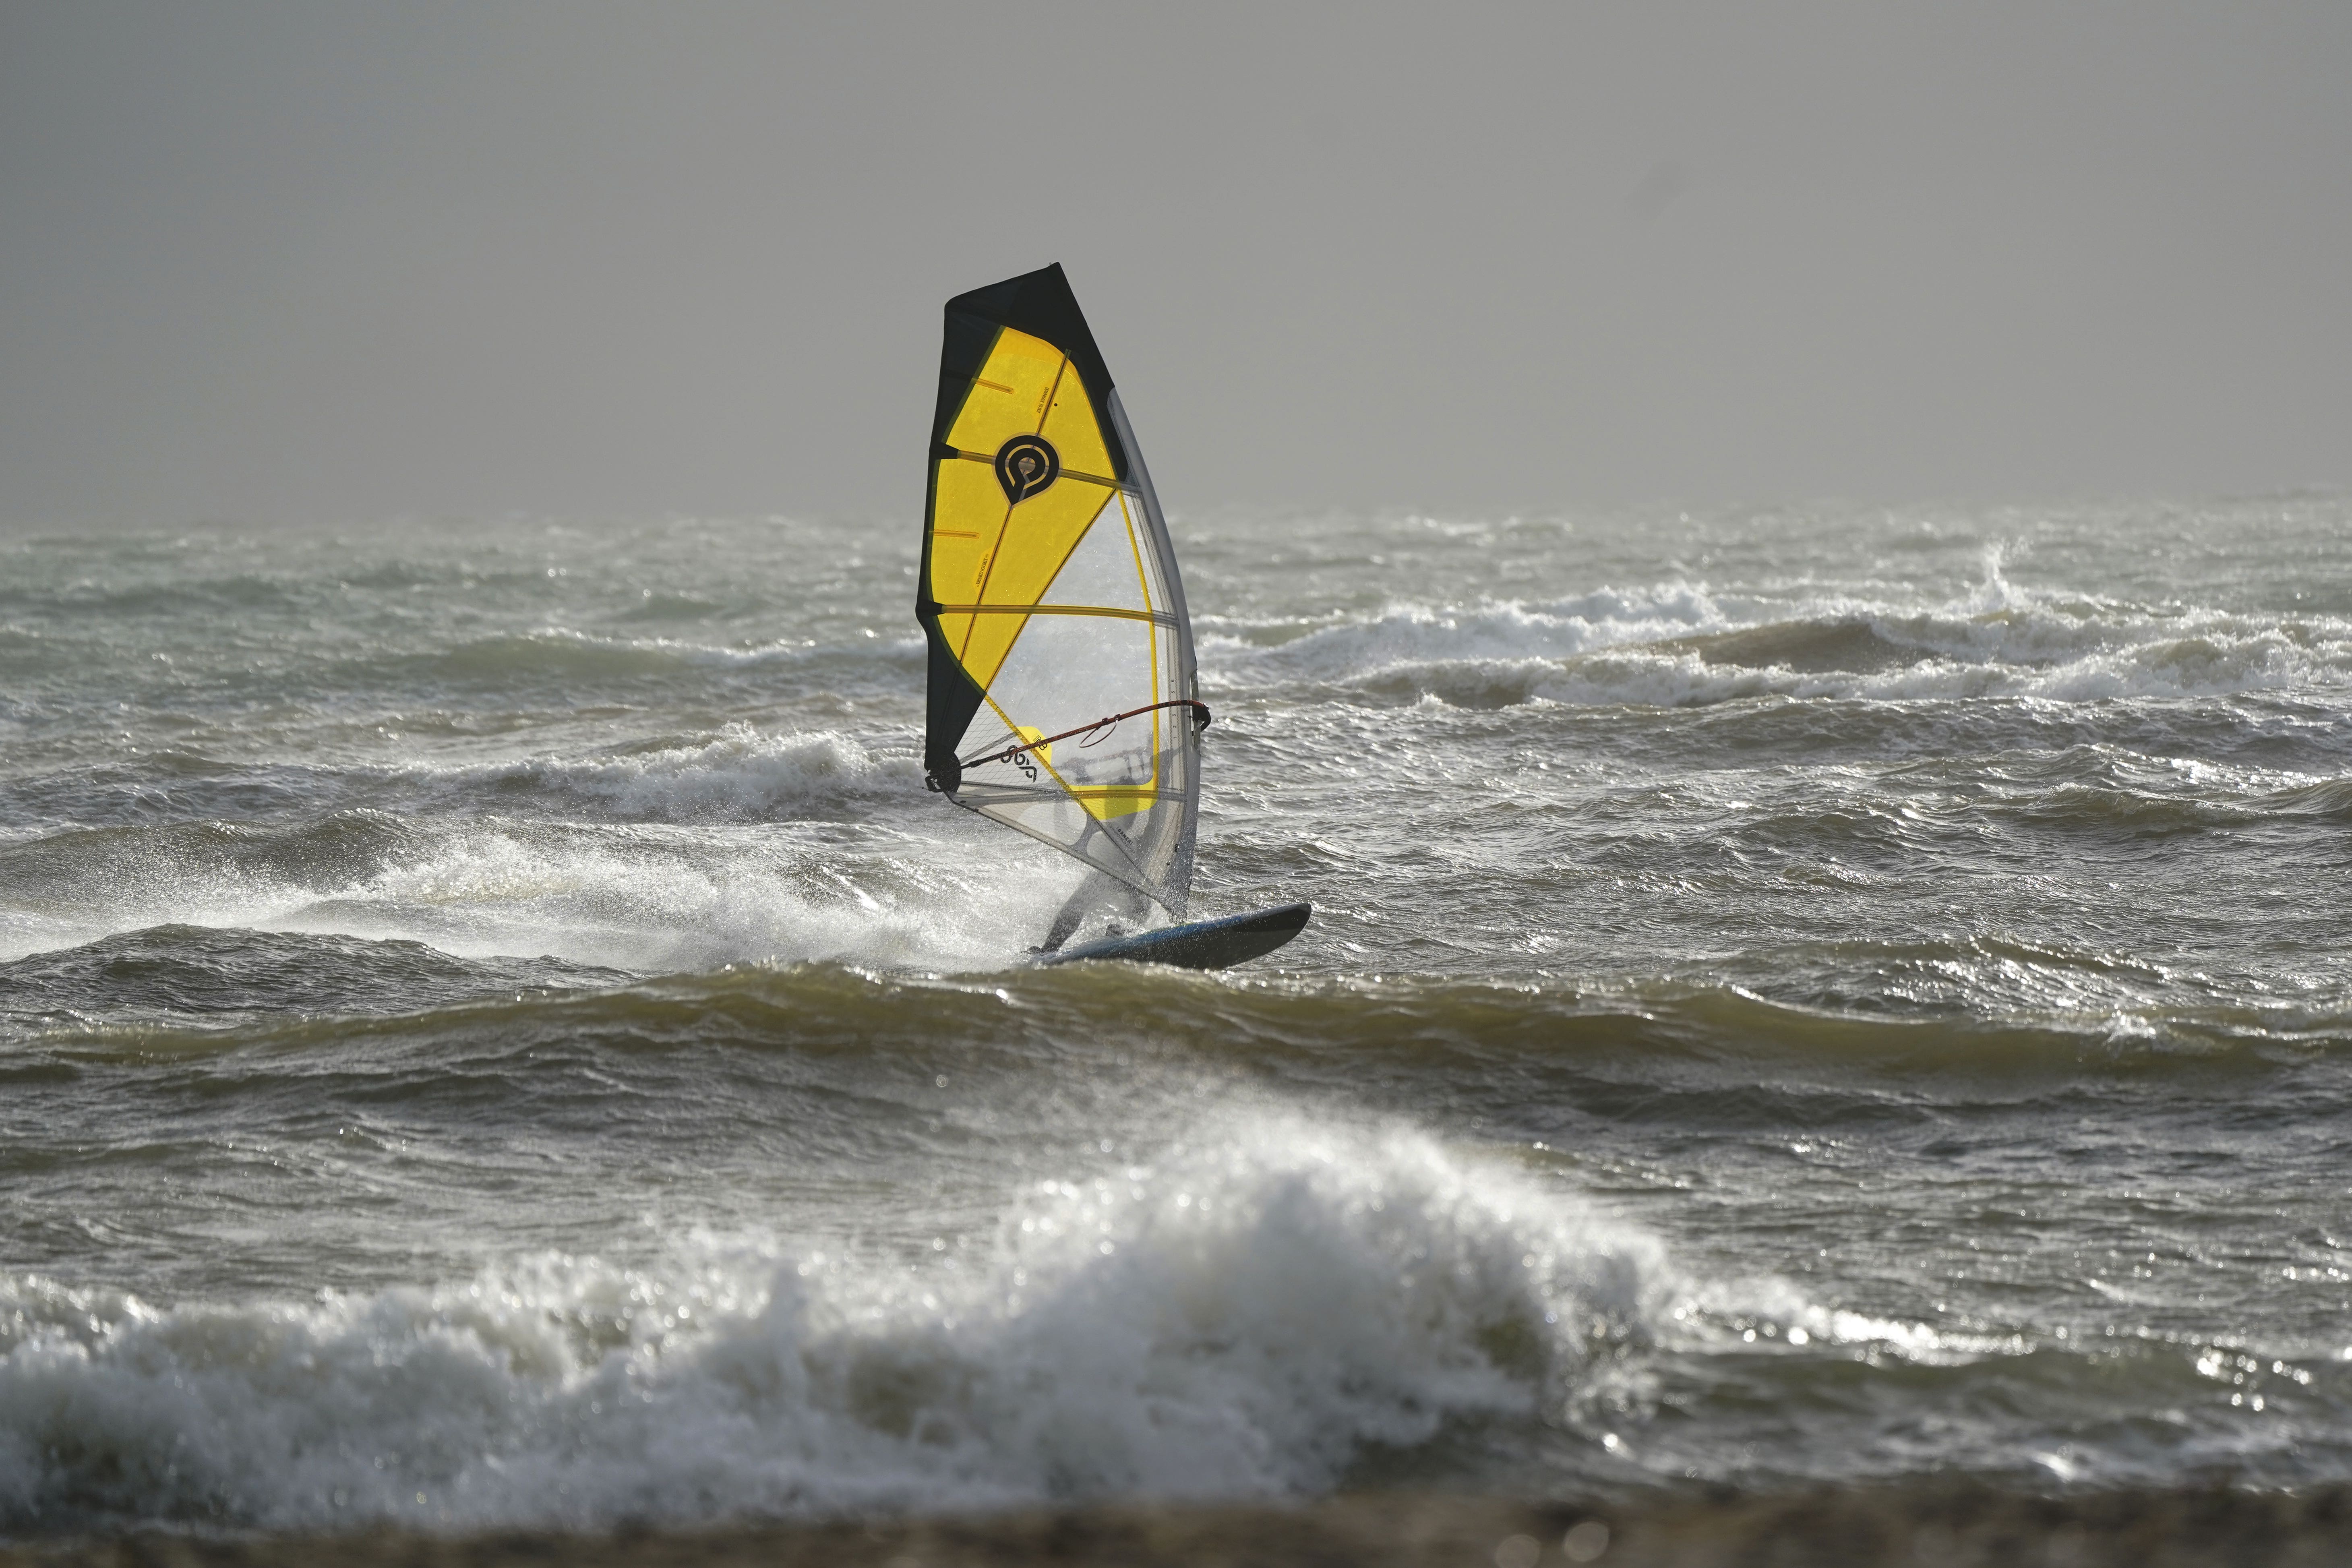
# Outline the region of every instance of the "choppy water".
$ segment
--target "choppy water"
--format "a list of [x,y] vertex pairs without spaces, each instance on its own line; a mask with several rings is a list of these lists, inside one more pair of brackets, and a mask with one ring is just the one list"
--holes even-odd
[[1380,519],[1254,511],[1178,518],[1213,728],[1199,909],[1313,899],[1318,921],[1278,958],[1229,976],[1017,966],[1069,879],[1044,850],[955,812],[919,786],[912,522],[462,523],[0,538],[0,1530],[153,1520],[243,1526],[672,1520],[1133,1494],[1241,1495],[1389,1486],[1552,1491],[1696,1477],[1755,1484],[1951,1469],[2050,1483],[2352,1479],[2352,502],[2294,497],[2184,507]]

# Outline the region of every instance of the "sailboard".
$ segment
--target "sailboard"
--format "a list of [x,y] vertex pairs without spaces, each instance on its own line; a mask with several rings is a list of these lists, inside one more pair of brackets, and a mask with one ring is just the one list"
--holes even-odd
[[[916,610],[927,644],[926,784],[958,805],[1052,846],[1087,868],[1037,950],[1045,960],[1127,957],[1213,968],[1271,950],[1305,924],[1305,910],[1270,946],[1244,940],[1180,942],[1192,876],[1203,731],[1212,715],[1198,695],[1192,633],[1172,545],[1138,444],[1107,367],[1058,263],[948,300]],[[1064,951],[1066,941],[1097,914],[1113,923],[1110,936]]]

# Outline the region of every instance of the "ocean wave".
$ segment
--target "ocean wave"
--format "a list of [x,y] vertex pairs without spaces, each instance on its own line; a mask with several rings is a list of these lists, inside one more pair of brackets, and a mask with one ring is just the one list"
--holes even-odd
[[488,763],[250,763],[179,748],[161,748],[128,760],[0,780],[0,843],[58,827],[153,826],[168,822],[282,820],[289,813],[434,814],[541,808],[593,820],[688,823],[830,819],[921,795],[913,734],[895,745],[828,730],[764,731],[738,721],[701,732],[656,738],[582,753],[544,752]]
[[414,692],[509,693],[564,689],[576,698],[583,690],[630,690],[645,687],[706,684],[715,679],[816,668],[834,684],[873,678],[897,685],[919,666],[920,644],[913,638],[864,639],[845,644],[824,644],[807,638],[724,645],[657,636],[611,636],[556,625],[460,641],[425,649],[390,649],[346,658],[310,673],[323,691],[388,689]]
[[1243,677],[1256,671],[1289,679],[1346,680],[1409,661],[1565,658],[1596,647],[1664,639],[1731,625],[1731,615],[1702,587],[1676,583],[1643,590],[1601,589],[1575,598],[1540,605],[1504,602],[1450,607],[1395,605],[1369,619],[1318,627],[1269,647],[1257,647],[1230,634],[1204,639],[1203,653],[1217,665],[1233,664]]
[[1331,1489],[1368,1451],[1412,1451],[1468,1423],[1534,1421],[1613,1347],[1641,1347],[1675,1321],[1686,1289],[1653,1237],[1598,1216],[1576,1196],[1511,1171],[1465,1163],[1418,1132],[1270,1117],[1220,1125],[1146,1165],[1038,1184],[1003,1209],[994,1235],[938,1238],[912,1263],[863,1263],[814,1249],[698,1238],[646,1268],[541,1256],[451,1284],[283,1304],[163,1307],[19,1275],[0,1289],[0,1516],[19,1531],[88,1528],[139,1521],[331,1530],[383,1522],[454,1529],[986,1507],[1070,1498],[1290,1496]]
[[[451,983],[410,1008],[351,1019],[259,1011],[240,1020],[237,1038],[287,1052],[344,1049],[352,1040],[409,1041],[427,1061],[485,1047],[642,1048],[688,1043],[765,1055],[856,1050],[929,1065],[1030,1058],[1038,1041],[1080,1041],[1215,1074],[1265,1075],[1310,1091],[1373,1099],[1425,1073],[1491,1077],[1521,1086],[1535,1127],[1558,1106],[1641,1086],[1621,1112],[1638,1120],[1725,1116],[1743,1126],[1770,1109],[1758,1098],[1758,1072],[1815,1074],[1765,1097],[1779,1108],[1809,1096],[1808,1120],[1876,1119],[1886,1110],[1875,1080],[1887,1072],[1974,1080],[2131,1080],[2174,1072],[2258,1078],[2315,1056],[2352,1051],[2352,995],[2337,988],[2252,1002],[2217,999],[2200,980],[2121,950],[1990,934],[1975,937],[1794,943],[1759,954],[1752,967],[1778,983],[1770,994],[1753,983],[1656,974],[1569,979],[1534,969],[1512,983],[1259,970],[1219,976],[1132,965],[1020,966],[1009,944],[968,963],[893,967],[861,958],[750,962],[614,983],[577,959],[530,961],[465,958],[500,977],[467,1000]],[[210,1021],[149,1016],[58,1020],[19,1043],[79,1059],[208,1047]],[[205,956],[186,934],[165,930],[23,961],[25,975],[85,973],[111,942],[173,949],[193,962]],[[835,914],[831,940],[856,947],[924,944],[881,920],[866,933]],[[425,961],[403,944],[380,956],[388,977]],[[359,943],[327,956],[355,967],[377,967],[380,958]],[[238,932],[215,933],[232,953]]]
[[548,627],[528,632],[480,638],[404,661],[433,673],[466,681],[593,679],[666,675],[685,667],[718,665],[741,667],[789,658],[800,650],[780,647],[729,648],[660,637],[614,638],[562,627]]
[[410,941],[370,941],[332,934],[278,932],[181,925],[118,933],[79,947],[47,952],[0,964],[0,1015],[25,1027],[68,1026],[99,1016],[121,1023],[215,1016],[231,1022],[261,1016],[412,1012],[479,994],[621,984],[628,974],[542,959],[463,959]]
[[[887,965],[989,969],[1010,961],[1066,893],[1076,874],[1028,841],[998,835],[977,847],[892,828],[804,820],[747,826],[557,822],[507,816],[397,816],[359,809],[283,828],[207,822],[80,830],[0,846],[9,892],[0,902],[0,960],[85,944],[115,933],[164,925],[239,928],[423,942],[467,960],[529,954],[632,972],[698,970],[738,961],[829,959]],[[682,813],[681,797],[718,803],[695,816],[724,817],[752,800],[820,784],[824,770],[857,755],[824,742],[753,753],[748,773],[698,773],[689,757],[572,777],[568,787],[598,787]],[[968,831],[961,818],[940,817],[943,832]]]
[[1736,593],[1678,580],[1637,589],[1611,588],[1552,602],[1491,601],[1465,605],[1392,605],[1370,617],[1316,628],[1265,646],[1238,626],[1203,640],[1204,661],[1217,680],[1244,685],[1308,681],[1406,700],[1428,697],[1475,707],[1541,700],[1584,705],[1693,706],[1757,697],[1907,700],[2015,695],[2073,702],[2136,696],[2176,697],[2352,686],[2352,625],[2334,616],[2244,614],[2176,605],[2141,605],[2088,595],[2022,589],[2006,581],[1996,554],[1974,591],[1943,604],[1895,603],[1802,584]]
[[[1746,647],[1673,645],[1613,648],[1580,657],[1400,660],[1353,676],[1346,683],[1369,695],[1403,702],[1431,698],[1459,707],[1497,707],[1540,701],[1573,706],[1696,707],[1748,700],[1916,701],[2008,698],[2075,703],[2141,698],[2191,698],[2257,693],[2339,692],[2352,682],[2352,644],[2313,650],[2276,632],[2168,638],[2042,665],[1965,661],[1847,622],[1761,627]],[[1795,662],[1740,663],[1752,648],[1793,656]]]
[[506,763],[411,771],[410,776],[464,790],[508,795],[519,790],[542,790],[598,806],[604,815],[645,821],[761,821],[840,806],[856,798],[883,794],[900,795],[920,784],[920,769],[910,755],[882,755],[851,737],[835,731],[760,732],[747,723],[732,722],[708,737],[581,758],[534,757]]
[[58,584],[36,586],[13,584],[0,588],[0,604],[27,614],[80,620],[104,616],[130,620],[168,621],[183,617],[250,616],[297,612],[314,606],[315,594],[299,579],[252,573],[205,574],[183,568],[159,581],[107,583],[80,577]]

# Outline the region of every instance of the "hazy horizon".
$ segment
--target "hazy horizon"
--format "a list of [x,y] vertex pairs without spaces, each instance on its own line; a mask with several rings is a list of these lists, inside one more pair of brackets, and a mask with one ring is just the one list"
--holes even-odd
[[0,4],[0,525],[474,515],[919,511],[942,300],[1053,259],[1069,268],[1170,504],[1555,510],[1647,501],[1962,500],[2242,494],[2342,487],[2351,423],[2352,10],[2314,5],[1791,6],[1118,8],[887,6],[806,15],[730,4],[644,9],[530,3],[491,7]]

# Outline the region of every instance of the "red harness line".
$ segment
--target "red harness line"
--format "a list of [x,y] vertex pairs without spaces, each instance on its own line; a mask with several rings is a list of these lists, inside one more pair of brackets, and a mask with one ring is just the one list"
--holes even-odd
[[[1162,709],[1183,707],[1195,710],[1198,729],[1205,729],[1211,721],[1211,710],[1205,703],[1191,699],[1165,700],[1099,719],[1092,723],[1034,741],[1026,741],[1001,751],[961,762],[959,768],[970,768],[994,762],[1011,762],[1021,752],[1080,735],[1091,735],[1124,720]],[[1081,745],[1095,743],[1082,741]]]

